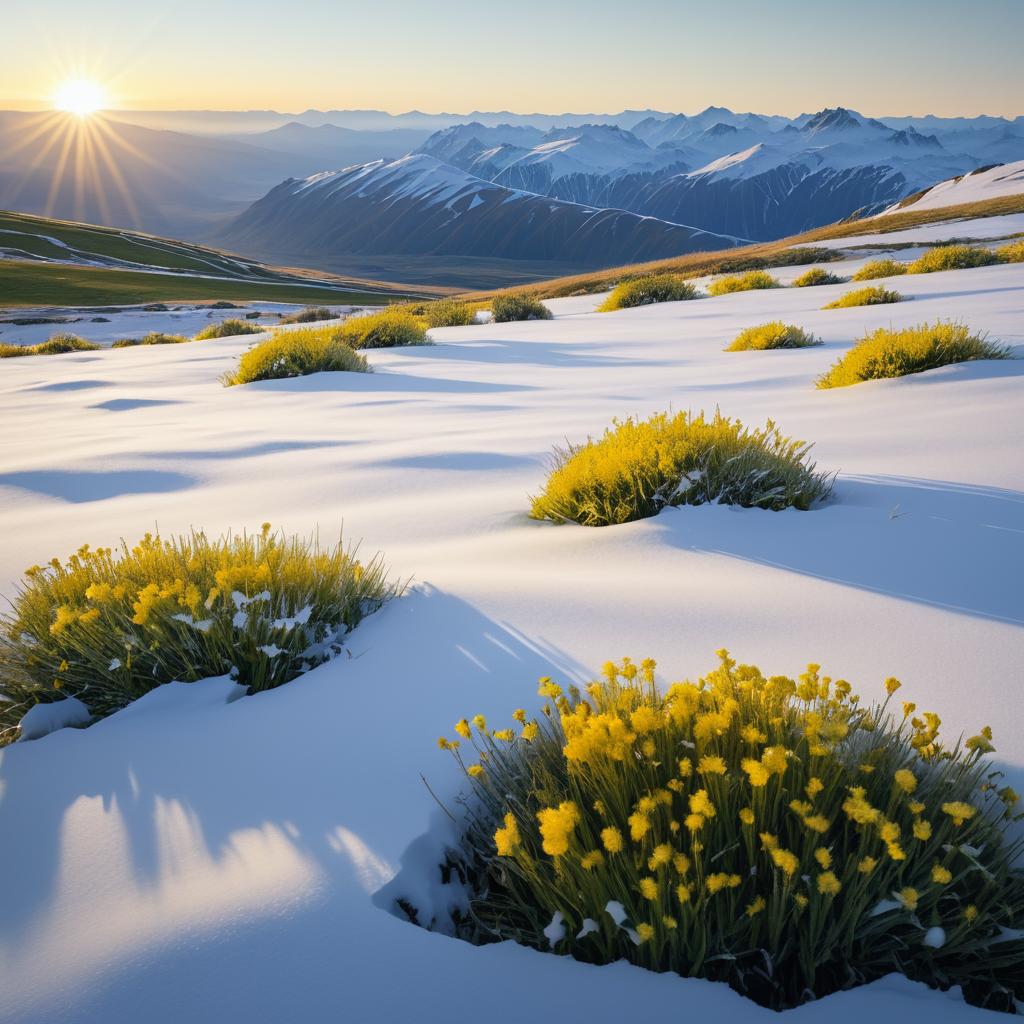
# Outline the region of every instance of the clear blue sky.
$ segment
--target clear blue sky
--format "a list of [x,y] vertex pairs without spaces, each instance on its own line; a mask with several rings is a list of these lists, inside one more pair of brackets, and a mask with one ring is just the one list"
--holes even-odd
[[358,107],[464,112],[473,109],[597,112],[649,107],[690,113],[713,103],[737,109],[792,114],[842,103],[868,114],[1024,114],[1024,0],[556,0],[513,0],[499,5],[482,0],[99,0],[22,0],[3,10],[4,59],[0,71],[0,107],[28,109],[48,106],[56,86],[64,79],[89,75],[105,85],[112,106],[132,108],[279,109]]

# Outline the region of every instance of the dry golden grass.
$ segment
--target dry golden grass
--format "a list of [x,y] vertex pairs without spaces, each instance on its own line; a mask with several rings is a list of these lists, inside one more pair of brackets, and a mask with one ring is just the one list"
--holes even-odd
[[[719,251],[692,253],[668,259],[612,268],[518,287],[516,291],[530,294],[538,298],[554,298],[605,291],[630,278],[649,274],[674,273],[690,277],[791,265],[820,263],[828,259],[828,250],[810,247],[793,259],[793,246],[810,246],[816,242],[868,233],[881,234],[904,230],[926,224],[968,218],[975,218],[1024,213],[1024,193],[931,210],[906,210],[878,217],[837,223],[779,240]],[[470,301],[484,301],[501,292],[492,290],[466,293],[460,297]]]

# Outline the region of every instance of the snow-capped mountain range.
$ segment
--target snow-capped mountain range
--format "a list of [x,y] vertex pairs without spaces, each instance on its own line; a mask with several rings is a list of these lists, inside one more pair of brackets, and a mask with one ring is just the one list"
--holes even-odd
[[359,254],[543,260],[593,267],[733,244],[738,240],[769,240],[842,219],[855,212],[871,215],[937,183],[985,166],[1024,157],[1024,120],[901,118],[889,123],[840,107],[792,118],[742,113],[713,106],[698,114],[629,116],[630,128],[605,119],[576,125],[491,124],[475,120],[442,128],[425,139],[406,159],[376,161],[280,184],[231,224],[218,240],[262,255]]

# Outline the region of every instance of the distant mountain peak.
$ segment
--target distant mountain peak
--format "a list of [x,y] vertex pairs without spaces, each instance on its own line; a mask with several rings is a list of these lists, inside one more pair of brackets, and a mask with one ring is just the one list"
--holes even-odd
[[835,108],[826,108],[813,115],[803,126],[801,130],[808,134],[815,134],[822,131],[848,130],[862,127],[863,123],[848,109],[841,107]]

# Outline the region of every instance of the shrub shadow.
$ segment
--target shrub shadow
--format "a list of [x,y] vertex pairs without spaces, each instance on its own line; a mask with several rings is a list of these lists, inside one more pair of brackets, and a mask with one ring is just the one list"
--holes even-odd
[[54,470],[28,471],[0,474],[0,485],[20,488],[73,503],[84,503],[109,499],[130,494],[165,493],[188,489],[196,483],[194,478],[180,473],[152,470],[131,469],[114,471],[76,471]]

